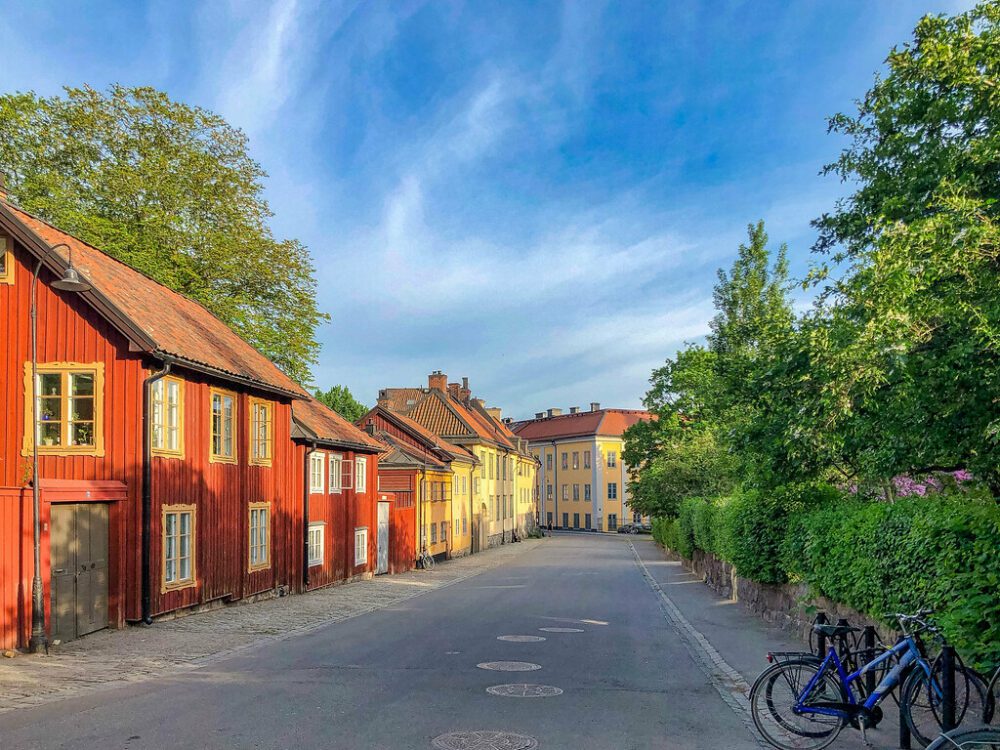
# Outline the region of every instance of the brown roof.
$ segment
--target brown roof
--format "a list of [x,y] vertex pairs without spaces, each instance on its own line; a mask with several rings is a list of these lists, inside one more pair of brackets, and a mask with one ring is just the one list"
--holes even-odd
[[399,413],[408,413],[424,396],[427,389],[417,388],[391,388],[383,390],[380,395],[388,399],[388,408],[394,412]]
[[376,452],[385,451],[384,445],[331,409],[314,398],[293,401],[292,406],[293,418],[305,431],[293,437],[315,440],[326,443]]
[[[172,290],[98,249],[1,200],[0,214],[5,213],[50,247],[64,242],[73,249],[73,264],[93,286],[95,291],[136,328],[150,342],[149,351],[187,361],[195,366],[203,366],[224,376],[228,375],[299,395],[305,394],[298,385],[224,323],[200,304]],[[64,262],[69,254],[63,246],[53,252]]]
[[530,441],[547,440],[562,438],[594,435],[613,436],[621,436],[625,430],[638,422],[655,419],[655,415],[642,410],[603,409],[596,411],[591,411],[526,421],[516,425],[514,431],[517,436]]
[[459,446],[453,444],[428,429],[410,417],[390,409],[384,409],[388,414],[386,418],[397,420],[400,425],[434,446],[451,454],[461,460],[475,461],[476,459],[467,451]]

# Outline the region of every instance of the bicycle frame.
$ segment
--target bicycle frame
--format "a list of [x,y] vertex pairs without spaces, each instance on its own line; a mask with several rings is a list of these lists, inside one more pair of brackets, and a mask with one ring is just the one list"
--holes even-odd
[[[831,646],[817,673],[812,677],[793,708],[794,713],[824,715],[845,718],[850,718],[856,711],[844,710],[829,704],[825,705],[810,706],[805,702],[821,678],[825,674],[832,664],[835,668],[839,679],[847,694],[848,706],[859,707],[869,710],[878,704],[900,681],[901,676],[911,664],[919,663],[929,675],[931,670],[926,664],[913,637],[906,636],[890,649],[850,674],[846,672],[835,648]],[[867,672],[884,662],[894,657],[899,659],[898,663],[889,671],[863,703],[859,704],[851,687],[852,683],[858,680]]]

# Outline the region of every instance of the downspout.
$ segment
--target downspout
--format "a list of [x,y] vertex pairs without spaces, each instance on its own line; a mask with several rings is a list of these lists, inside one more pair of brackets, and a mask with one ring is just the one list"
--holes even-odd
[[152,524],[152,491],[151,416],[150,412],[152,386],[171,372],[172,363],[164,362],[161,370],[153,373],[143,381],[143,411],[142,415],[143,435],[143,453],[141,505],[142,534],[141,553],[141,617],[144,624],[151,625],[153,621],[151,614],[151,546]]
[[560,518],[558,511],[558,503],[560,492],[558,481],[558,472],[559,466],[555,440],[551,441],[552,449],[552,455],[554,471],[553,483],[554,499],[554,514],[555,526],[559,528]]
[[307,592],[310,583],[309,564],[309,502],[311,491],[310,485],[311,477],[310,471],[311,463],[311,456],[317,449],[316,442],[310,442],[304,455],[303,478],[303,531],[304,537],[302,570],[303,590]]
[[467,529],[469,534],[469,554],[473,554],[473,543],[472,534],[474,519],[473,511],[474,505],[474,498],[473,485],[474,479],[475,465],[473,462],[470,466],[470,471],[468,491],[469,497],[469,512],[468,525]]

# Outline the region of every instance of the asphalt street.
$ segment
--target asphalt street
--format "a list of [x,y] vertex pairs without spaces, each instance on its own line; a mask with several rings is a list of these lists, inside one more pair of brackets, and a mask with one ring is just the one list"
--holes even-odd
[[[431,748],[441,735],[485,730],[512,733],[535,740],[539,749],[758,748],[739,715],[724,700],[664,616],[660,599],[644,578],[626,537],[560,534],[501,567],[391,607],[253,650],[193,672],[0,715],[0,750],[118,748],[129,750],[183,748]],[[438,740],[438,746],[484,750],[505,745],[462,735]],[[507,672],[482,669],[479,663],[512,661],[540,666],[532,671]],[[498,693],[541,693],[540,698],[494,695]],[[656,557],[646,537],[635,545]],[[499,640],[503,636],[533,636],[544,640]],[[529,747],[522,738],[505,747]]]

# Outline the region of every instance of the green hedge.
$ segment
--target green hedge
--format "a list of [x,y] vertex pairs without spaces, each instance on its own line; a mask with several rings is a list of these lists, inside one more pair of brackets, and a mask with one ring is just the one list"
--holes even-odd
[[688,558],[696,548],[712,553],[733,564],[741,576],[764,583],[804,582],[817,593],[878,618],[890,612],[932,607],[948,639],[971,661],[984,667],[1000,661],[1000,506],[995,501],[963,494],[903,498],[891,503],[860,500],[823,485],[794,485],[769,492],[745,491],[724,499],[689,499],[681,502],[677,519],[657,519],[653,533],[659,542]]

